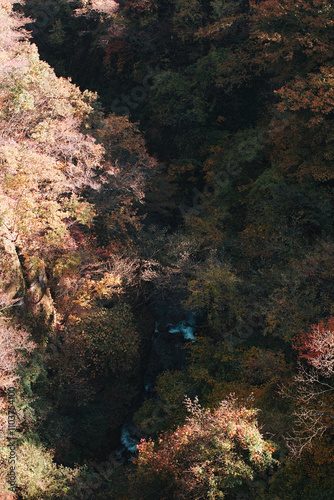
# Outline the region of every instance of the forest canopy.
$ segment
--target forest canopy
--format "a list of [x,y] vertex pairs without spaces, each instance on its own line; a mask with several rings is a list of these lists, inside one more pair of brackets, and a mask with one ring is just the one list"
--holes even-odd
[[169,500],[195,499],[328,500],[334,496],[334,306],[333,149],[334,85],[334,8],[329,0],[142,0],[138,1],[60,0],[0,0],[0,499]]

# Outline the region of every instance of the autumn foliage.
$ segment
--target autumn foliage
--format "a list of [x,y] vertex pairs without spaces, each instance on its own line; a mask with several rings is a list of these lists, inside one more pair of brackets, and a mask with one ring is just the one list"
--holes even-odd
[[249,409],[237,402],[234,397],[230,396],[215,409],[211,411],[203,409],[196,398],[194,402],[186,398],[189,415],[185,424],[177,428],[176,432],[163,434],[156,442],[150,441],[142,441],[138,447],[139,452],[137,477],[139,481],[150,482],[154,481],[159,492],[159,498],[224,498],[224,493],[243,484],[248,479],[253,479],[257,472],[272,466],[276,463],[272,456],[275,449],[270,443],[265,441],[259,431],[256,420],[256,410]]
[[301,335],[296,339],[294,348],[298,351],[300,358],[303,358],[307,360],[308,364],[315,368],[324,376],[329,377],[333,375],[334,369],[334,318],[330,318],[326,321],[323,321],[316,325],[312,325],[309,332]]
[[[330,479],[333,474],[334,343],[333,290],[334,243],[333,206],[334,10],[330,0],[130,0],[24,1],[0,0],[0,427],[0,497],[8,491],[6,432],[9,388],[16,390],[18,499],[85,498],[128,500],[243,498],[295,500],[326,500],[334,496]],[[121,442],[123,424],[140,442],[136,453],[126,450]],[[194,339],[184,338],[180,324],[194,331]]]

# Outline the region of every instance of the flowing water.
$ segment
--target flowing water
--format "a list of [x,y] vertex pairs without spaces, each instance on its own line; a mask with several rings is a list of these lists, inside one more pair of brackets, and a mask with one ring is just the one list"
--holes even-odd
[[[181,334],[184,340],[195,342],[196,319],[193,314],[189,314],[186,319],[175,324],[169,323],[160,326],[157,321],[156,324],[154,333],[155,339],[155,350],[159,349],[159,334],[161,333],[159,329],[167,330],[171,337],[172,345],[174,340],[174,346],[178,347],[183,345],[181,344],[179,339]],[[127,452],[130,456],[136,453],[136,447],[139,442],[139,439],[137,430],[131,422],[127,421],[122,428],[121,437],[121,442],[123,446],[122,452]],[[155,384],[156,374],[149,373],[145,378],[145,386],[144,384],[146,395]]]

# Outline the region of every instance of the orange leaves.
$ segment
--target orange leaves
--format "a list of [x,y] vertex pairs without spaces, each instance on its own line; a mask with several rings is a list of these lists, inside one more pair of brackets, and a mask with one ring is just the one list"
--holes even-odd
[[334,153],[331,138],[333,126],[331,116],[334,106],[334,86],[332,61],[334,53],[333,49],[334,31],[332,5],[327,0],[316,2],[305,0],[296,3],[290,0],[270,0],[254,5],[255,15],[252,19],[251,37],[254,44],[260,44],[256,57],[258,64],[265,63],[272,75],[273,80],[282,85],[280,89],[275,91],[280,100],[277,105],[278,111],[290,113],[290,118],[278,133],[273,133],[273,145],[272,160],[278,163],[281,169],[297,177],[301,181],[310,178],[323,182],[333,178],[332,160]]
[[324,66],[320,68],[318,73],[311,73],[305,78],[296,77],[294,81],[276,92],[282,99],[278,106],[279,112],[290,111],[308,110],[316,115],[311,119],[309,126],[323,121],[326,115],[334,109],[334,67]]
[[157,5],[156,0],[140,0],[138,1],[131,1],[127,2],[127,4],[124,8],[124,10],[134,11],[140,13],[149,12],[153,12],[157,10]]
[[250,22],[250,39],[254,47],[254,57],[260,67],[265,71],[269,71],[272,75],[273,80],[283,84],[295,76],[297,66],[299,75],[303,77],[312,71],[316,71],[321,64],[328,64],[333,57],[333,10],[329,1],[325,0],[317,5],[313,2],[308,0],[296,2],[291,0],[270,0],[261,2],[252,2],[252,16]]
[[275,353],[271,351],[253,347],[244,353],[241,363],[250,384],[260,386],[269,384],[272,385],[276,385],[286,378],[289,372],[283,353],[279,352]]
[[140,134],[137,126],[129,122],[128,118],[111,115],[103,121],[100,128],[97,133],[98,138],[105,148],[105,161],[103,169],[107,184],[106,189],[109,187],[118,194],[118,189],[127,194],[122,196],[125,203],[129,200],[136,199],[140,201],[144,199],[144,193],[148,183],[155,170],[157,164],[155,160],[147,154],[144,140]]
[[[6,72],[0,73],[1,82],[0,137],[0,219],[19,253],[25,253],[27,263],[34,257],[39,266],[46,266],[62,321],[74,324],[96,305],[97,300],[107,300],[123,291],[126,271],[121,276],[111,264],[97,262],[96,244],[77,225],[71,228],[75,222],[88,226],[95,216],[93,201],[97,204],[99,215],[105,218],[109,217],[125,231],[127,224],[139,224],[135,212],[131,207],[133,202],[143,200],[147,183],[157,163],[146,152],[145,145],[137,127],[124,118],[111,116],[104,120],[94,104],[98,96],[88,91],[82,92],[69,80],[58,78],[48,64],[40,60],[36,46],[18,42],[20,38],[13,35],[2,47],[9,60],[13,53],[12,44],[23,64],[18,66],[12,65]],[[8,25],[8,37],[17,24],[9,9],[4,11],[0,9],[0,14]],[[96,1],[93,7],[102,9],[107,6]],[[98,138],[92,137],[92,124]],[[31,293],[32,299],[37,294]],[[133,273],[127,279],[132,279]]]
[[[70,235],[70,226],[76,221],[88,225],[95,216],[93,202],[97,202],[100,215],[113,217],[124,231],[127,224],[138,224],[136,213],[131,207],[133,202],[143,200],[147,183],[157,163],[146,153],[145,144],[137,128],[125,118],[112,116],[103,121],[101,115],[93,106],[97,96],[89,91],[82,92],[68,80],[57,77],[48,64],[40,60],[36,46],[18,42],[20,38],[13,35],[11,40],[24,64],[18,67],[13,66],[1,76],[0,143],[0,217],[20,251],[37,255],[50,263],[55,261],[61,252],[68,256],[84,239],[79,233]],[[109,276],[106,284],[102,286],[103,278],[99,285],[79,287],[84,293],[77,296],[80,305],[87,303],[90,292],[95,296],[118,286],[118,276]],[[1,15],[8,26],[8,37],[17,24],[9,9],[0,10]],[[72,277],[67,270],[60,287],[63,291],[63,300],[67,295],[66,289],[73,289]],[[9,59],[12,55],[12,48],[9,42],[2,45]],[[99,141],[89,133],[92,122]],[[94,8],[103,8],[101,2],[96,2]],[[61,267],[58,262],[55,277]],[[83,245],[88,254],[87,246]]]
[[298,77],[277,91],[281,100],[276,107],[281,112],[289,112],[290,118],[281,130],[277,133],[273,132],[273,148],[272,159],[277,162],[281,169],[286,171],[291,175],[297,176],[300,181],[309,178],[313,178],[322,182],[333,178],[334,172],[332,164],[334,156],[334,150],[331,138],[334,125],[331,116],[334,109],[334,90],[333,67],[321,67],[317,73],[310,73],[305,78]]
[[175,432],[163,434],[157,442],[147,441],[141,441],[138,447],[139,455],[137,463],[139,467],[139,480],[149,480],[158,484],[167,479],[168,484],[172,491],[169,498],[182,498],[186,493],[188,498],[200,498],[204,497],[219,498],[230,489],[240,484],[246,479],[252,479],[255,471],[264,469],[276,461],[271,457],[276,448],[264,441],[257,428],[256,415],[256,410],[252,410],[238,404],[235,398],[231,395],[214,410],[204,410],[198,403],[197,397],[193,403],[187,397],[185,401],[189,414],[185,424],[177,428]]

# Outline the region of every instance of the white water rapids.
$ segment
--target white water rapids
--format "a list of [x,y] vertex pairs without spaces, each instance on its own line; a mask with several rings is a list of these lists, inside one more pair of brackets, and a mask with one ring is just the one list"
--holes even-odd
[[180,322],[177,324],[173,326],[174,325],[167,325],[170,326],[169,331],[169,333],[182,333],[184,339],[189,340],[195,340],[194,331],[195,333],[195,319],[193,315],[189,314],[187,318],[187,320]]

